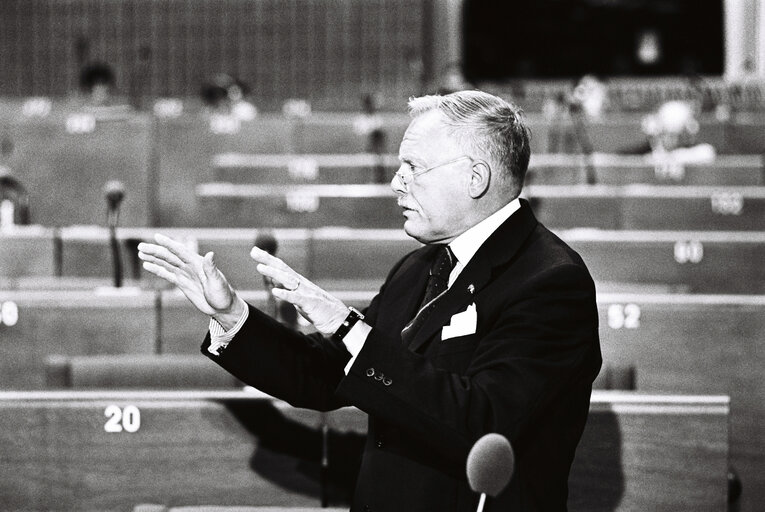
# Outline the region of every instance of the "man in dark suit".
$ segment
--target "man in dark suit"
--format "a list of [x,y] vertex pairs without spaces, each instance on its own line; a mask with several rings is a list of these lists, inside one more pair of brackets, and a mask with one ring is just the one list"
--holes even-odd
[[507,489],[488,503],[487,510],[530,511],[566,511],[568,473],[587,417],[592,383],[601,365],[594,283],[580,257],[536,220],[527,202],[518,198],[529,159],[528,132],[517,109],[500,98],[477,91],[464,91],[444,96],[427,96],[409,101],[413,119],[400,146],[401,165],[392,182],[405,218],[404,231],[426,245],[400,259],[363,315],[352,310],[278,259],[256,248],[251,251],[259,272],[274,281],[273,295],[294,304],[319,333],[303,336],[242,301],[215,266],[212,253],[200,257],[165,236],[139,247],[147,269],[177,285],[200,310],[212,317],[202,351],[243,381],[296,406],[325,410],[352,404],[369,414],[368,436],[352,507],[352,511],[474,511],[479,497],[470,490],[465,476],[465,461],[472,444],[485,433],[496,432],[510,439],[516,453],[516,471]]

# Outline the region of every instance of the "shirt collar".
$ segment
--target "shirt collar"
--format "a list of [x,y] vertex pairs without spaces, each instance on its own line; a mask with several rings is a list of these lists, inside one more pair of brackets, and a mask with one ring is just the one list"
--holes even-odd
[[520,201],[517,197],[499,210],[466,231],[448,244],[458,261],[463,267],[467,265],[470,260],[482,245],[494,232],[503,223],[515,212],[520,208]]

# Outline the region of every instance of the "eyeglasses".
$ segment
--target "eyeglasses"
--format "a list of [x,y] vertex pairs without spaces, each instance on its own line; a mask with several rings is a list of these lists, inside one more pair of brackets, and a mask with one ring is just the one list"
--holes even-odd
[[432,170],[452,164],[464,159],[468,159],[472,161],[474,159],[466,155],[463,155],[451,160],[423,169],[418,169],[410,163],[407,163],[408,169],[400,169],[395,172],[394,178],[398,178],[405,187],[412,183],[415,177],[426,173]]

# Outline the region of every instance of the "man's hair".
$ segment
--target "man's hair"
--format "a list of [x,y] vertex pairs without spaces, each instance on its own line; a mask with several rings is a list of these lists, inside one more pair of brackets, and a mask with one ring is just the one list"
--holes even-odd
[[464,147],[481,154],[488,154],[490,162],[493,166],[499,166],[501,178],[510,178],[515,195],[519,194],[523,184],[530,157],[530,132],[524,122],[522,110],[516,106],[496,96],[481,91],[467,90],[444,95],[428,95],[409,99],[409,112],[412,117],[416,117],[429,111],[438,110],[445,116],[447,126]]

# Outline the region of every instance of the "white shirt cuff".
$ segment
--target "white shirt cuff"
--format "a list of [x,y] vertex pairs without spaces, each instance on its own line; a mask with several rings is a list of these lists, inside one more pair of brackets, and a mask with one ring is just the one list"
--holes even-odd
[[361,321],[359,321],[351,328],[342,341],[351,355],[351,358],[346,365],[344,369],[345,374],[347,375],[361,350],[363,347],[372,329],[372,327]]
[[209,329],[211,340],[208,350],[211,354],[220,355],[220,350],[226,348],[231,340],[235,337],[249,316],[249,308],[240,296],[236,298],[245,305],[244,312],[235,325],[227,331],[218,323],[215,319],[211,318],[209,324]]

